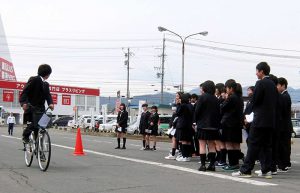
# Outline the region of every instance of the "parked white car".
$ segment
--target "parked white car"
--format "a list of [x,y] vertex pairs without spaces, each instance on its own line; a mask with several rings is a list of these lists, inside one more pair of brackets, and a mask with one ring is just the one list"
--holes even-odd
[[104,124],[100,124],[99,128],[100,132],[113,132],[115,129],[117,125],[117,120],[112,120],[109,122]]
[[127,133],[132,135],[135,134],[139,134],[139,122],[137,121],[135,121],[127,127]]

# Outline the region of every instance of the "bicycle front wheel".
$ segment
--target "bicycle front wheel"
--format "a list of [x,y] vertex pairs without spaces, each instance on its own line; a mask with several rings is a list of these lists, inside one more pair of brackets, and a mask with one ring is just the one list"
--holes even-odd
[[24,151],[25,163],[27,167],[30,167],[32,163],[33,157],[33,148],[32,141],[31,141],[28,143],[24,144]]
[[48,168],[50,163],[51,153],[51,144],[50,137],[47,131],[44,131],[39,134],[38,144],[38,148],[37,152],[38,154],[37,159],[38,157],[38,163],[41,170],[42,171],[46,171]]

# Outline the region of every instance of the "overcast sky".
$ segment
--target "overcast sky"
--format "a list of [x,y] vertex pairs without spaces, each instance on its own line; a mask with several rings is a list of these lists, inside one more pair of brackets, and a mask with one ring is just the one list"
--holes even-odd
[[[18,81],[26,81],[30,75],[36,74],[38,64],[47,63],[53,67],[53,73],[48,82],[55,84],[62,84],[100,88],[102,95],[115,96],[117,90],[121,90],[123,96],[126,92],[126,68],[124,64],[126,47],[131,47],[132,54],[130,66],[131,95],[155,92],[154,90],[160,90],[160,81],[156,76],[157,71],[153,68],[162,65],[159,57],[161,53],[163,34],[157,30],[157,26],[163,26],[183,36],[202,31],[208,31],[208,36],[196,36],[187,40],[185,62],[185,90],[190,90],[204,81],[209,79],[218,82],[224,82],[230,78],[234,78],[244,86],[254,85],[256,80],[255,71],[256,64],[261,61],[266,61],[270,64],[272,73],[280,77],[286,77],[293,88],[300,88],[300,2],[296,0],[251,0],[246,1],[236,0],[185,1],[173,0],[88,0],[84,1],[74,0],[28,0],[24,1],[0,0],[0,11]],[[181,81],[181,45],[178,37],[166,32],[165,89],[175,92],[174,86],[179,85]]]

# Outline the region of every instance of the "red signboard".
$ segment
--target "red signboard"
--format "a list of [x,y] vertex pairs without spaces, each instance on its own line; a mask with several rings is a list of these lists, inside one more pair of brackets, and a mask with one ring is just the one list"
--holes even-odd
[[0,57],[0,80],[3,80],[16,81],[16,78],[13,65],[12,63]]
[[12,90],[3,90],[3,102],[13,102],[14,100],[14,91]]
[[[99,89],[95,89],[78,87],[65,86],[55,85],[50,85],[50,87],[49,88],[51,93],[61,93],[70,94],[83,95],[100,96],[100,91]],[[25,88],[26,83],[22,82],[5,81],[1,81],[0,79],[0,88],[14,89],[23,90],[24,86]]]
[[57,104],[57,100],[58,96],[57,94],[51,94],[53,102],[53,104]]
[[62,105],[71,105],[71,95],[62,95]]

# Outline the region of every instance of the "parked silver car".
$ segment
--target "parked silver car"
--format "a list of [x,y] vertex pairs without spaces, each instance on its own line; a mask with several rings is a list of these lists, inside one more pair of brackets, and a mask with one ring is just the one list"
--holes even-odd
[[300,119],[292,119],[293,129],[292,137],[300,137]]

